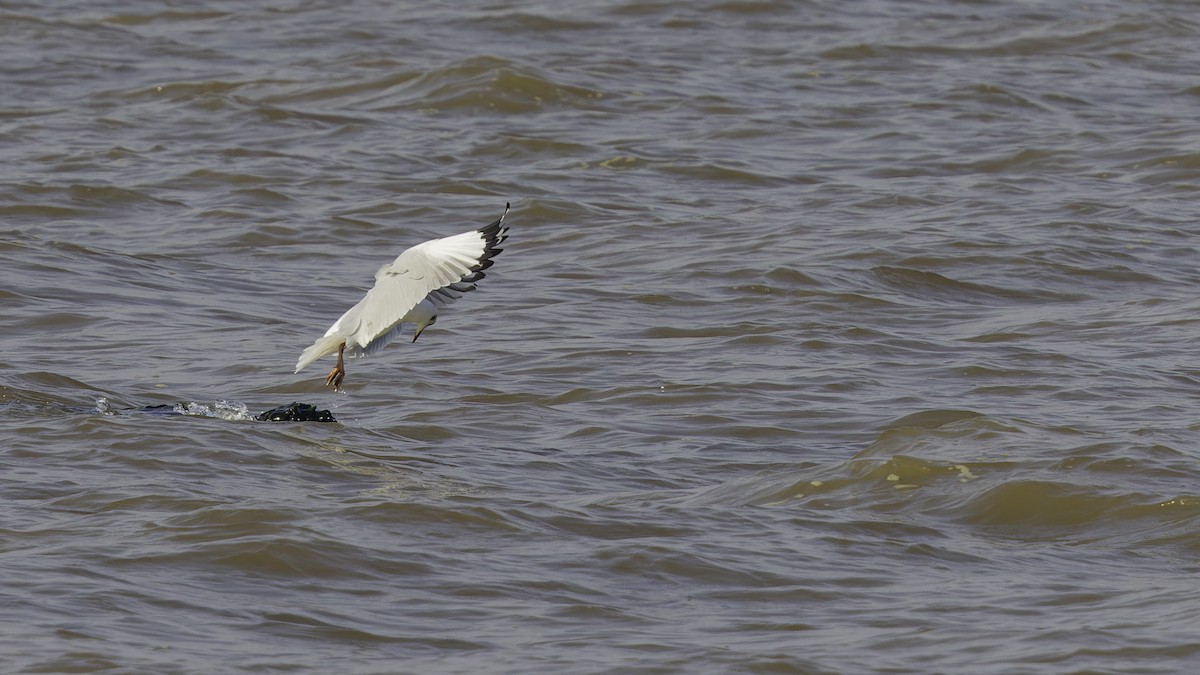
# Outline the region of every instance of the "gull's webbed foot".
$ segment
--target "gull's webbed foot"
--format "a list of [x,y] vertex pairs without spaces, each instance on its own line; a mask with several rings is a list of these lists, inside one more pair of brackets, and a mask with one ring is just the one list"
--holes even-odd
[[332,369],[326,380],[326,386],[332,385],[336,391],[340,391],[342,382],[346,373],[343,361],[343,355],[345,348],[344,342],[339,346],[337,363]]
[[340,391],[340,386],[346,373],[344,368],[340,363],[332,369],[326,380],[326,385],[332,385],[336,391]]

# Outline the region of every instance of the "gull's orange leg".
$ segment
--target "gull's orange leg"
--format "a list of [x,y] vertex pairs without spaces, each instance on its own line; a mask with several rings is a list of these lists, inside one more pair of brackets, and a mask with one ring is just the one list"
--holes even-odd
[[340,386],[346,374],[343,361],[343,354],[345,347],[345,342],[342,342],[338,351],[338,357],[336,365],[332,368],[330,373],[326,380],[326,385],[332,385],[336,391],[340,391]]

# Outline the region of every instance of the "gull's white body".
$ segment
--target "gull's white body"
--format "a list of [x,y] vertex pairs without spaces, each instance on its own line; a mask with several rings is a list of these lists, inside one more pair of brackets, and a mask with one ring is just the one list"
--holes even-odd
[[449,237],[427,241],[404,251],[393,262],[380,268],[375,276],[375,284],[359,302],[346,312],[317,340],[300,355],[295,373],[322,357],[339,352],[343,347],[347,356],[354,357],[373,355],[401,333],[407,324],[415,327],[414,341],[426,327],[436,320],[438,309],[460,298],[462,294],[475,288],[475,283],[486,275],[482,271],[492,265],[491,258],[501,251],[497,246],[507,238],[508,227],[505,223],[508,206],[500,219],[485,227]]

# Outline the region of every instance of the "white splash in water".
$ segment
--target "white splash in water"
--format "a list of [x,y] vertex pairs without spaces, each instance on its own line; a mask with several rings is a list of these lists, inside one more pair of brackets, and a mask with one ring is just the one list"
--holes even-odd
[[252,421],[256,419],[244,403],[220,400],[210,404],[197,402],[182,403],[175,406],[175,411],[181,414],[196,416],[211,417],[231,421]]

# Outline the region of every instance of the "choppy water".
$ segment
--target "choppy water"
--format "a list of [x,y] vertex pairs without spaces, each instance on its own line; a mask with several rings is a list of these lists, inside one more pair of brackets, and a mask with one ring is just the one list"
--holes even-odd
[[[0,300],[0,655],[6,672],[236,673],[1191,672],[1200,661],[1200,434],[1196,217],[1200,183],[1200,8],[1178,2],[718,2],[400,3],[396,2],[0,3]],[[488,278],[420,339],[350,364],[344,395],[321,386],[327,362],[293,376],[295,357],[370,285],[374,269],[411,244],[489,223],[511,199],[512,236]],[[252,413],[296,399],[333,409],[339,425],[250,422]],[[185,403],[186,416],[107,414],[126,406]]]

